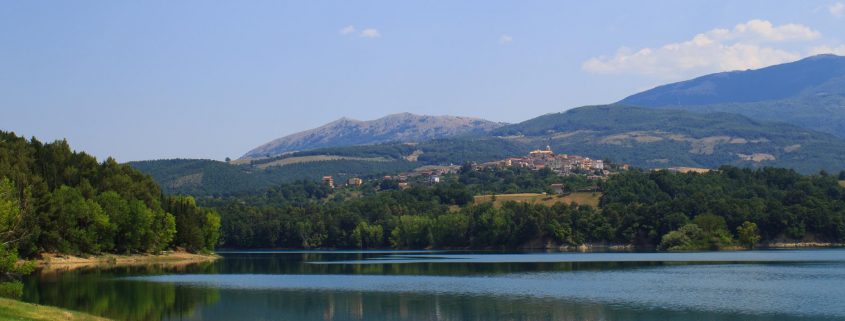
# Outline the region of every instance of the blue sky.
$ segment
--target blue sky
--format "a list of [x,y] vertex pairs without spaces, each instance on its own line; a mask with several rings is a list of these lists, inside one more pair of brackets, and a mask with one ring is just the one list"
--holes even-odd
[[45,140],[67,138],[74,147],[102,158],[111,154],[121,161],[166,158],[237,158],[253,147],[280,136],[315,127],[344,116],[364,120],[404,111],[421,114],[473,116],[512,123],[584,105],[614,102],[630,94],[661,84],[717,71],[763,67],[825,52],[845,54],[845,6],[842,1],[355,1],[135,1],[18,1],[0,2],[0,128]]

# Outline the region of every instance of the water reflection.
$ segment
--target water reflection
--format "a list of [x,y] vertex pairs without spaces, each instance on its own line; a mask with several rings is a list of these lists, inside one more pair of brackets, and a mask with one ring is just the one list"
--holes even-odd
[[221,304],[204,307],[191,317],[174,317],[167,320],[297,320],[351,321],[356,320],[391,321],[400,320],[419,321],[484,321],[609,320],[625,321],[632,320],[718,320],[779,321],[802,320],[842,320],[835,318],[802,318],[783,314],[753,315],[686,310],[647,309],[628,306],[617,306],[585,302],[576,302],[520,297],[506,298],[491,296],[424,295],[409,293],[346,292],[292,291],[271,291],[257,292],[253,291],[223,290],[221,294]]
[[148,274],[214,272],[214,265],[207,263],[177,268],[154,266],[101,269],[92,268],[67,271],[51,271],[38,274],[25,279],[24,301],[46,304],[120,320],[137,321],[148,321],[161,320],[169,316],[191,316],[200,305],[209,305],[219,301],[220,295],[218,290],[209,288],[196,288],[179,286],[175,284],[119,281],[119,277]]
[[223,253],[224,259],[216,262],[177,267],[154,266],[50,272],[25,279],[24,300],[82,311],[121,320],[549,320],[845,320],[845,306],[840,303],[845,294],[845,250],[820,251],[784,251],[734,252],[658,255],[651,253],[553,254],[442,252],[391,253],[387,252],[279,252]]

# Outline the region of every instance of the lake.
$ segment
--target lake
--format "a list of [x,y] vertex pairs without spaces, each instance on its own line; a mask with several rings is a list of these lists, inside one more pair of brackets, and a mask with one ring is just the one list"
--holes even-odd
[[157,266],[81,270],[33,275],[25,278],[24,301],[77,310],[122,320],[503,320],[845,320],[845,250],[841,249],[685,253],[574,253],[423,251],[267,251],[222,252],[223,259],[216,262],[168,268]]

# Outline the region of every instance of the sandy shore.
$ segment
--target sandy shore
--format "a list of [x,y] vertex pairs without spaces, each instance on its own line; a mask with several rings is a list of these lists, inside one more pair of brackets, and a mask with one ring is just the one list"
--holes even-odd
[[818,248],[841,247],[845,247],[845,244],[839,243],[815,242],[772,242],[774,243],[763,244],[758,247],[761,248],[784,249],[791,248]]
[[113,267],[128,266],[151,265],[151,264],[173,266],[182,266],[196,263],[209,262],[213,262],[221,257],[215,254],[197,254],[180,251],[167,251],[160,254],[142,254],[124,255],[106,254],[87,257],[82,257],[62,254],[48,253],[42,253],[40,259],[35,260],[36,267],[42,270],[69,270],[92,267]]

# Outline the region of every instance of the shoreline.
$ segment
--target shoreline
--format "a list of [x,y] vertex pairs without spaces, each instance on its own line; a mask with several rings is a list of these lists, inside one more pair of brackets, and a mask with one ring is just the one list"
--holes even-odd
[[[416,248],[228,248],[220,249],[221,253],[231,252],[250,251],[308,252],[359,251],[482,251],[544,251],[577,252],[609,251],[614,252],[672,252],[670,251],[657,251],[655,247],[639,247],[629,244],[607,243],[586,243],[578,245],[562,245],[552,244],[514,247],[438,247]],[[845,248],[845,243],[817,242],[771,242],[756,244],[753,249],[735,245],[716,250],[697,250],[704,252],[780,249],[806,249]]]
[[[845,243],[817,242],[771,242],[758,244],[751,248],[747,248],[742,246],[734,245],[715,250],[700,249],[695,251],[713,252],[724,251],[739,251],[762,250],[795,249],[820,249],[845,247]],[[656,248],[639,248],[633,245],[597,243],[591,243],[578,245],[563,245],[552,249],[565,252],[582,252],[605,251],[644,252],[651,252],[655,251],[660,252],[674,252],[672,251],[657,251]],[[548,248],[539,248],[542,249],[550,249]]]
[[222,258],[216,254],[199,254],[182,251],[166,251],[160,254],[132,254],[128,255],[110,254],[93,255],[88,257],[84,257],[64,254],[48,253],[42,253],[41,258],[33,260],[37,271],[45,272],[74,270],[85,268],[108,267],[119,267],[153,265],[161,265],[178,267],[197,263],[212,262]]
[[755,247],[755,249],[781,249],[804,248],[828,248],[845,247],[845,243],[818,242],[771,242],[773,243],[762,244],[758,247]]
[[112,319],[87,314],[83,312],[73,311],[57,307],[35,304],[7,298],[0,298],[0,319],[23,320],[44,321],[55,320],[78,321],[108,321]]

